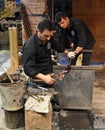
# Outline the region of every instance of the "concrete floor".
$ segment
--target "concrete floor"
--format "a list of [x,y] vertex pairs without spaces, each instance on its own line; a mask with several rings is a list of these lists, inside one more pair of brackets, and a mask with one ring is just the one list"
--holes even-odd
[[105,67],[101,68],[101,69],[96,71],[95,75],[95,79],[93,91],[93,95],[92,108],[92,112],[94,116],[93,119],[94,117],[94,121],[93,125],[95,129],[96,130],[105,130]]
[[[102,75],[95,78],[93,93],[93,97],[92,112],[94,115],[94,125],[93,123],[95,130],[105,130],[105,73],[102,72],[105,72],[105,66],[102,70],[101,68],[100,75]],[[4,53],[4,51],[0,51],[0,76],[3,72],[3,68],[9,68],[10,64],[10,61],[8,56],[7,53],[9,54],[8,52]],[[16,129],[10,129],[6,127],[4,112],[3,108],[2,110],[2,106],[1,95],[0,98],[0,130],[25,130],[25,128],[23,127]]]
[[9,51],[5,50],[1,51],[0,49],[0,75],[5,72],[4,71],[3,69],[5,68],[9,68],[10,64],[9,56],[10,58],[9,53]]

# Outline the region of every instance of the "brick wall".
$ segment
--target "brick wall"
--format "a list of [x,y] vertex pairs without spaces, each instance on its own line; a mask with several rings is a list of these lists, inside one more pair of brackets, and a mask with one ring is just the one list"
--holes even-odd
[[[21,4],[22,3],[25,5],[28,16],[28,20],[30,25],[30,27],[32,34],[35,33],[37,26],[37,24],[44,18],[41,16],[37,16],[43,14],[44,11],[45,13],[46,5],[46,0],[21,0]],[[23,41],[25,41],[26,40],[24,28],[23,29],[22,33],[23,31]],[[32,15],[33,13],[33,17]]]

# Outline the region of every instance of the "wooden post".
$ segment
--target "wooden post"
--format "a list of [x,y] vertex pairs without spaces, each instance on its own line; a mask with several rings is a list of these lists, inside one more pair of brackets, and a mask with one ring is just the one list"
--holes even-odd
[[19,65],[18,54],[18,36],[17,27],[13,27],[13,47],[14,51],[15,65],[15,69],[17,69]]
[[12,73],[13,73],[17,70],[19,65],[18,54],[18,38],[17,31],[17,27],[11,27],[13,28],[9,27],[9,35],[10,49],[10,68],[9,72]]

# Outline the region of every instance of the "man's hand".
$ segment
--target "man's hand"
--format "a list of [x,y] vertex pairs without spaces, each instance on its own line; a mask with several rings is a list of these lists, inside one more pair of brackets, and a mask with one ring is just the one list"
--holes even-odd
[[72,52],[68,52],[68,57],[72,59],[75,58],[76,54],[74,51],[70,51]]
[[49,74],[45,76],[43,80],[44,82],[50,85],[51,85],[55,83],[55,79],[53,78],[51,74]]
[[55,83],[55,79],[53,78],[53,74],[43,75],[45,74],[40,73],[38,74],[37,74],[35,78],[41,79],[43,81],[47,84],[51,85]]

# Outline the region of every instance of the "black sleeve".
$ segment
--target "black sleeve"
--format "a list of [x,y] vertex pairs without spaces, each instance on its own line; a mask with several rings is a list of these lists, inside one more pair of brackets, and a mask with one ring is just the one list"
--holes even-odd
[[30,42],[30,44],[26,42],[24,45],[23,52],[23,67],[24,71],[26,74],[27,75],[31,77],[31,78],[35,78],[35,74],[36,76],[39,72],[39,71],[35,69],[36,60],[36,56],[35,58],[37,51],[35,50],[37,50],[35,46],[32,44],[31,43],[30,41],[27,42]]
[[79,22],[76,22],[75,27],[78,39],[78,46],[80,47],[84,47],[87,43],[86,29],[88,29],[87,25],[84,25],[86,24],[81,21],[77,21]]
[[51,48],[59,53],[62,52],[66,51],[64,50],[66,49],[62,46],[64,45],[62,45],[56,41],[55,42],[54,38],[51,38],[51,42],[50,40],[51,44]]

